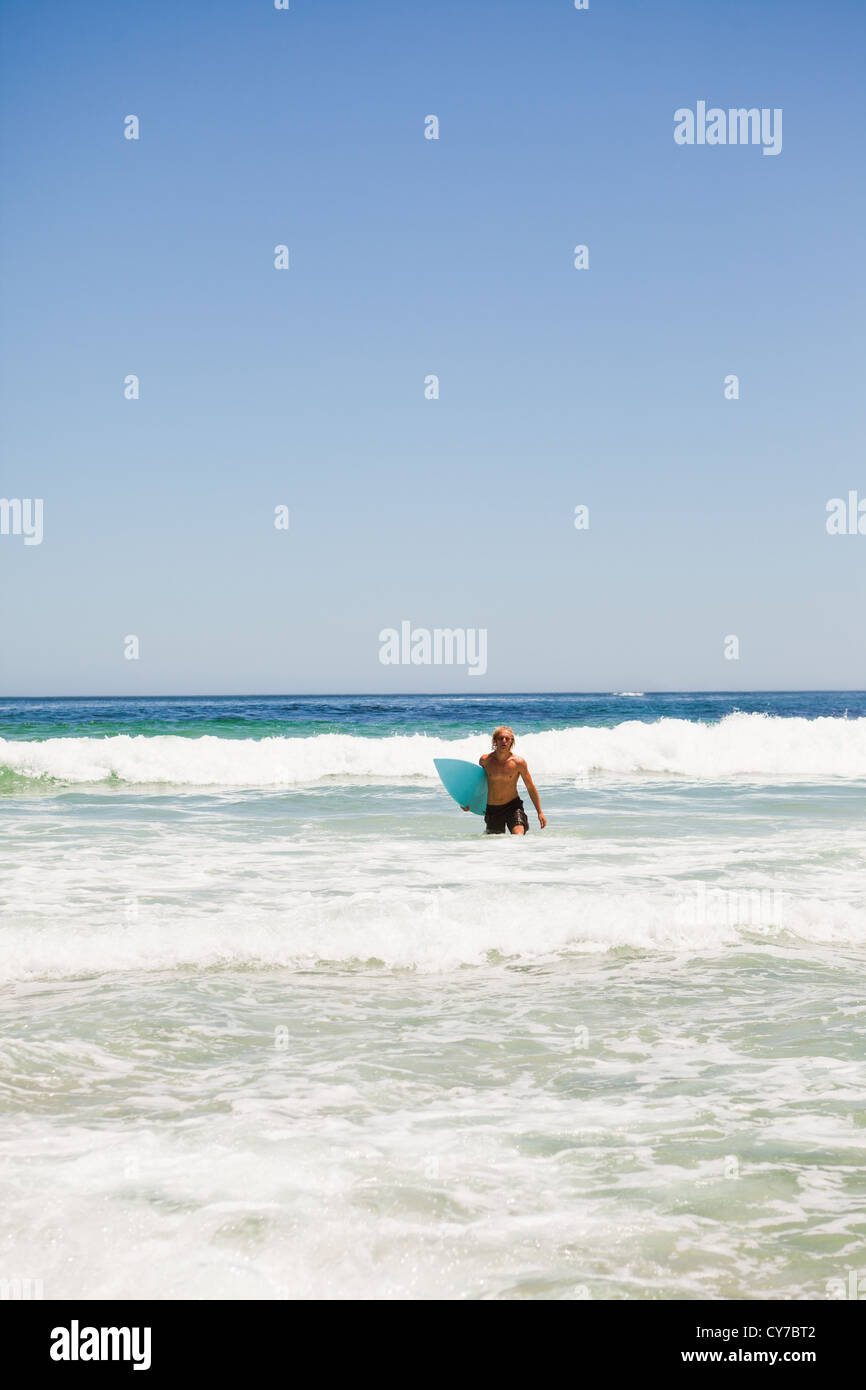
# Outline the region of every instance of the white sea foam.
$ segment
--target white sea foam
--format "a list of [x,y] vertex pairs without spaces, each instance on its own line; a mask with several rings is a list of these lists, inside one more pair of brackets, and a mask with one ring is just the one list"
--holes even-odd
[[[445,756],[475,760],[488,747],[489,735],[482,733],[451,741],[422,734],[363,737],[344,734],[237,739],[208,736],[193,738],[172,735],[50,739],[38,742],[0,740],[0,766],[29,778],[46,778],[77,784],[112,780],[138,785],[275,787],[311,784],[328,778],[342,782],[403,781],[433,777],[432,758]],[[628,776],[659,774],[698,780],[752,780],[846,778],[866,778],[866,718],[783,718],[759,714],[732,713],[714,725],[666,718],[650,723],[630,719],[611,728],[578,727],[528,734],[519,738],[517,750],[529,760],[533,773],[550,781],[595,775]]]
[[[45,1297],[260,1298],[821,1298],[856,1265],[856,1213],[863,1207],[858,1049],[866,930],[866,831],[852,774],[862,763],[862,721],[733,718],[709,729],[672,721],[528,736],[522,743],[544,793],[550,828],[525,840],[487,839],[427,775],[434,751],[474,758],[487,740],[321,738],[254,741],[168,737],[4,745],[24,767],[74,774],[50,794],[1,797],[0,908],[0,1068],[0,1161],[11,1174],[0,1216],[7,1272],[44,1279]],[[822,782],[792,794],[775,767]],[[579,779],[601,765],[609,779],[602,792]],[[648,762],[668,773],[663,785],[638,775]],[[129,787],[157,776],[168,782],[156,794]],[[104,777],[124,776],[117,796]]]
[[113,923],[89,923],[86,931],[58,917],[36,930],[31,925],[5,928],[0,956],[0,980],[4,982],[185,969],[282,967],[308,969],[320,962],[436,973],[484,963],[495,957],[531,963],[568,953],[584,955],[626,948],[647,952],[711,953],[740,944],[756,948],[822,946],[866,944],[866,914],[835,904],[811,900],[790,907],[784,927],[741,925],[716,921],[688,925],[677,919],[681,904],[671,897],[536,893],[514,893],[496,900],[484,893],[380,895],[321,902],[306,894],[278,910],[177,913],[143,903],[135,923],[124,923],[120,906]]
[[[859,897],[859,849],[850,845],[851,865],[827,878],[821,853],[814,864],[797,863],[799,840],[784,839],[784,859],[742,869],[713,853],[712,842],[694,842],[688,852],[670,838],[614,857],[569,838],[490,842],[478,835],[457,842],[308,834],[288,840],[261,825],[254,838],[207,832],[199,824],[135,844],[125,835],[95,844],[85,839],[58,855],[47,842],[33,845],[23,861],[12,843],[13,861],[0,876],[5,921],[0,936],[0,982],[191,968],[305,968],[324,962],[438,973],[505,958],[531,961],[620,950],[717,954],[737,945],[825,950],[866,944],[866,911]],[[831,851],[832,834],[815,832],[815,850]],[[695,867],[715,866],[711,882],[691,877]]]

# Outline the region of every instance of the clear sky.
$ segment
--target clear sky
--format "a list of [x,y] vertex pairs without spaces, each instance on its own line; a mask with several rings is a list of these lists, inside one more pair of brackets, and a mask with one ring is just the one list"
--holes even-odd
[[[264,0],[1,2],[2,497],[44,499],[43,543],[0,534],[0,694],[853,688],[866,686],[866,535],[828,536],[827,500],[866,490],[864,451],[864,5],[861,0],[595,1],[582,13],[568,0],[293,0],[287,12]],[[415,627],[488,630],[487,675],[447,666],[381,665],[379,632],[407,620]],[[674,143],[674,111],[697,105],[783,109],[783,150]],[[573,268],[575,245],[589,246],[589,270]],[[127,375],[140,377],[140,400],[123,398]],[[574,529],[575,505],[589,506],[589,530]],[[140,118],[140,140],[123,138],[126,116]],[[740,399],[724,399],[725,376],[738,375]],[[291,508],[288,531],[273,527],[278,504]],[[277,245],[289,246],[290,269],[273,268]],[[439,400],[424,399],[427,375],[439,376]],[[727,635],[739,637],[740,660],[724,658]],[[139,660],[124,658],[126,636],[139,638]],[[426,116],[439,118],[439,140],[425,139]]]

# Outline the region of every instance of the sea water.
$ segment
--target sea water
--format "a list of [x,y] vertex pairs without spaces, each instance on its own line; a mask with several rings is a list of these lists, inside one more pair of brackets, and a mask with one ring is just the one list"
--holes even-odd
[[[285,1298],[824,1299],[866,1289],[866,992],[866,698],[863,694],[616,695],[0,700],[0,1008],[0,1280],[35,1280],[46,1298]],[[481,819],[461,812],[434,777],[433,757],[478,759],[499,722],[513,726],[549,817],[543,833],[525,792],[530,835],[485,838]]]

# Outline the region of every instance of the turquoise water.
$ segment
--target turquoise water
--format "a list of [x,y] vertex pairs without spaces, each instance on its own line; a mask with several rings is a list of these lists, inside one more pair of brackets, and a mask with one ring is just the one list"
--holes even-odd
[[129,734],[217,735],[221,737],[258,738],[274,735],[308,736],[328,732],[377,736],[434,729],[445,737],[472,734],[496,721],[502,707],[523,733],[582,726],[611,727],[628,718],[648,722],[664,717],[713,722],[736,711],[791,717],[866,717],[866,693],[847,692],[812,692],[529,694],[469,696],[283,696],[123,698],[119,697],[20,699],[0,698],[0,737],[18,739]]
[[[3,1277],[40,1278],[49,1297],[824,1298],[864,1265],[864,1057],[866,696],[845,694],[442,697],[0,702],[0,922]],[[447,799],[432,773],[432,756],[477,757],[500,720],[513,725],[541,792],[549,829],[491,841]]]

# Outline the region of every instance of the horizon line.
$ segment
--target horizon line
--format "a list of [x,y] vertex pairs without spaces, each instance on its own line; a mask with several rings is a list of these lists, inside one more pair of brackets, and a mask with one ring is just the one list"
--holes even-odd
[[395,699],[450,698],[477,699],[559,696],[588,696],[611,697],[626,695],[637,697],[673,695],[842,694],[866,694],[865,687],[761,687],[736,689],[688,688],[665,690],[625,691],[605,690],[522,690],[479,692],[477,696],[463,691],[427,691],[395,692],[375,691],[259,692],[140,694],[129,693],[61,695],[0,695],[0,701],[47,700],[122,700],[263,699],[390,698]]

